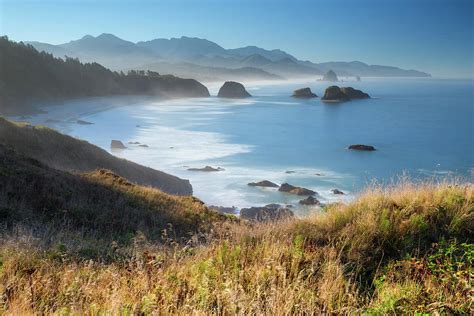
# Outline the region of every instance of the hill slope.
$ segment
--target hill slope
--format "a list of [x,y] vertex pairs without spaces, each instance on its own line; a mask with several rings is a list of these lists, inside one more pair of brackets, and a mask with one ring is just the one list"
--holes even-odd
[[46,127],[36,126],[32,126],[25,124],[15,124],[0,117],[0,143],[10,147],[27,156],[38,160],[52,168],[74,172],[90,172],[96,169],[104,168],[111,170],[121,176],[126,178],[131,181],[143,185],[152,186],[170,194],[185,195],[192,195],[192,187],[188,180],[184,180],[166,173],[142,166],[126,160],[117,158],[103,150],[89,143],[60,133]]
[[9,227],[15,224],[37,227],[43,225],[53,230],[60,230],[62,225],[68,226],[70,230],[82,230],[98,239],[115,240],[130,233],[135,234],[139,231],[151,240],[159,240],[163,230],[171,225],[178,236],[187,237],[189,233],[195,233],[207,229],[212,222],[224,218],[209,210],[195,197],[179,197],[166,194],[156,189],[139,186],[131,183],[125,179],[105,169],[79,175],[53,169],[36,160],[21,154],[1,144],[0,145],[0,221]]
[[207,88],[193,79],[183,79],[171,76],[161,76],[157,73],[147,72],[130,72],[126,75],[113,72],[96,63],[88,64],[82,64],[78,60],[70,58],[63,60],[46,53],[36,51],[33,46],[10,41],[5,37],[0,37],[0,113],[17,113],[28,110],[27,104],[37,101],[89,96],[121,95],[161,95],[167,97],[203,97],[210,96]]
[[[228,222],[215,226],[212,238],[199,238],[196,234],[184,245],[168,231],[163,235],[167,245],[150,243],[147,238],[154,235],[147,228],[157,206],[175,205],[183,215],[183,206],[192,207],[191,216],[207,213],[189,199],[180,202],[154,192],[141,194],[120,179],[102,174],[86,175],[77,180],[49,171],[29,160],[10,159],[10,154],[3,155],[0,146],[0,159],[16,169],[0,167],[0,201],[24,201],[26,206],[19,215],[28,215],[24,210],[34,206],[51,211],[50,205],[60,205],[55,214],[95,227],[99,236],[109,233],[109,226],[125,233],[131,225],[145,230],[145,237],[135,236],[128,246],[122,242],[97,243],[96,235],[84,234],[72,242],[66,238],[68,226],[62,228],[63,233],[51,238],[47,229],[44,235],[35,231],[0,227],[0,292],[4,311],[8,314],[123,314],[300,315],[326,314],[331,315],[472,315],[472,277],[474,261],[474,192],[473,187],[447,184],[431,185],[404,185],[387,190],[375,189],[367,192],[351,204],[333,204],[314,217],[275,223],[250,225]],[[80,202],[93,197],[100,207],[106,205],[104,214],[92,202],[86,201],[95,213],[76,208],[69,190],[78,195]],[[125,211],[112,212],[108,206],[115,205],[116,197],[125,199],[119,204]],[[0,214],[16,214],[12,209],[0,206]],[[135,212],[136,206],[150,205],[150,211]],[[83,192],[83,185],[98,192]],[[207,214],[204,218],[219,222],[216,218]],[[39,187],[39,198],[34,194]]]

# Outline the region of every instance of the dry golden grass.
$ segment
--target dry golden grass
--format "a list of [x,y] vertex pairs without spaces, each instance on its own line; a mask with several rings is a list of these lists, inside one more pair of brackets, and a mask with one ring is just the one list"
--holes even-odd
[[24,123],[15,123],[0,117],[0,144],[11,147],[19,153],[35,159],[52,168],[72,172],[91,172],[97,169],[105,168],[137,184],[154,187],[171,194],[186,195],[192,195],[192,188],[188,180],[184,180],[157,170],[139,165],[130,161],[113,156],[102,149],[85,141],[63,134],[44,126],[34,126]]
[[474,202],[472,186],[445,183],[417,185],[406,183],[387,189],[375,188],[367,190],[353,203],[330,205],[325,212],[310,218],[269,224],[225,223],[211,232],[212,238],[203,243],[191,238],[189,244],[178,244],[171,238],[160,245],[138,233],[130,245],[107,245],[109,252],[116,254],[116,260],[108,261],[82,259],[61,244],[47,248],[37,247],[27,233],[5,235],[0,251],[0,295],[5,314],[140,314],[221,315],[246,314],[303,315],[322,314],[405,314],[424,313],[473,314],[473,293],[472,286],[474,251],[473,238]]

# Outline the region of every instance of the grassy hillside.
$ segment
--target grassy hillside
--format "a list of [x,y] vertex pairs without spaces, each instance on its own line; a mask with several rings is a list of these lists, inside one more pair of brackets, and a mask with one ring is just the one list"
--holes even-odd
[[73,58],[60,59],[44,52],[38,52],[33,46],[9,41],[7,37],[0,37],[0,113],[5,115],[23,113],[32,111],[31,105],[39,101],[44,101],[78,97],[117,95],[160,95],[168,97],[208,97],[209,93],[206,87],[193,79],[183,79],[168,75],[162,76],[155,72],[140,72],[132,71],[127,74],[113,72],[97,63],[88,63],[84,64]]
[[[437,184],[418,185],[404,184],[394,188],[369,190],[352,203],[331,205],[322,213],[311,218],[266,224],[250,224],[226,221],[215,224],[212,232],[190,236],[187,244],[177,243],[178,239],[167,233],[161,243],[151,241],[143,235],[135,234],[131,244],[96,244],[97,252],[109,254],[92,260],[77,250],[78,245],[85,244],[93,237],[86,234],[73,245],[65,244],[59,233],[47,243],[37,239],[38,233],[30,229],[5,229],[0,244],[0,295],[5,312],[13,314],[31,313],[84,314],[219,314],[223,315],[244,314],[364,314],[375,315],[398,314],[472,314],[472,286],[474,251],[474,189],[471,185]],[[125,184],[116,184],[112,177],[96,173],[74,181],[88,181],[103,190],[117,189],[117,194],[135,192]],[[97,215],[93,221],[98,231],[111,231],[104,224],[117,217],[111,210],[107,216]],[[20,177],[3,168],[4,185]],[[43,200],[63,199],[65,192],[55,191]],[[148,195],[141,195],[137,203],[152,203]],[[203,207],[186,197],[190,207],[199,209]],[[16,196],[4,195],[0,201],[19,200]],[[38,187],[32,185],[28,192],[35,192]],[[19,187],[9,191],[18,193]],[[47,177],[45,184],[53,180]],[[77,199],[82,202],[86,195]]]
[[0,221],[6,229],[19,225],[47,231],[50,239],[59,234],[66,240],[69,239],[61,231],[80,233],[89,238],[111,242],[112,240],[126,242],[129,236],[139,233],[149,240],[161,240],[163,229],[172,229],[176,237],[183,237],[209,230],[213,223],[224,219],[225,217],[207,209],[202,202],[193,197],[181,197],[169,195],[156,189],[135,185],[108,170],[102,169],[83,174],[74,174],[53,169],[34,159],[22,155],[0,144]]
[[188,180],[184,180],[174,176],[122,159],[116,158],[105,151],[87,142],[79,140],[69,136],[64,135],[49,128],[40,126],[33,126],[26,124],[17,124],[4,119],[0,117],[0,143],[11,147],[27,156],[34,158],[51,167],[56,169],[75,172],[88,172],[102,168],[109,169],[121,176],[126,178],[131,181],[143,185],[152,186],[170,194],[187,195],[192,195],[192,188]]

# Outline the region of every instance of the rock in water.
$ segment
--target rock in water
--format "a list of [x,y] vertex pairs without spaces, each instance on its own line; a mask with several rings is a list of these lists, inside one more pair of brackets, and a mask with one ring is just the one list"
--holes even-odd
[[81,120],[77,120],[76,123],[80,125],[92,125],[95,124],[87,121]]
[[348,101],[350,100],[347,95],[344,94],[340,88],[341,87],[335,86],[329,86],[325,91],[324,95],[321,99],[321,100],[328,101]]
[[353,99],[357,99],[370,98],[370,96],[366,93],[365,93],[360,90],[355,89],[351,87],[343,87],[341,88],[337,86],[330,86],[325,90],[325,94],[322,98],[323,101],[349,101]]
[[370,98],[370,96],[366,93],[365,93],[360,90],[355,89],[351,87],[342,87],[341,90],[349,99],[359,99]]
[[359,83],[361,81],[361,77],[360,76],[356,76],[356,79]]
[[254,182],[248,183],[248,186],[252,186],[269,187],[279,187],[278,185],[272,182],[267,180],[262,180],[264,181]]
[[211,172],[223,171],[226,170],[220,167],[215,168],[211,166],[206,166],[202,168],[189,168],[186,170],[190,171],[194,171]]
[[218,97],[225,98],[244,98],[251,97],[251,95],[246,91],[244,86],[240,83],[231,81],[228,81],[224,83],[224,85],[219,89],[218,96]]
[[272,221],[289,219],[294,218],[294,214],[289,208],[283,207],[278,204],[269,204],[262,207],[255,207],[245,208],[241,209],[240,213],[240,217],[244,219],[263,222],[264,221]]
[[297,188],[291,191],[290,192],[290,193],[295,194],[299,196],[305,196],[312,195],[316,194],[316,192],[309,189],[303,188],[301,187],[297,187]]
[[352,150],[369,151],[374,151],[376,150],[375,147],[371,146],[372,145],[354,144],[356,145],[351,145],[347,148]]
[[312,98],[317,97],[317,95],[313,93],[309,87],[304,88],[298,89],[294,91],[292,96],[296,98]]
[[296,189],[296,187],[287,183],[284,183],[280,186],[279,191],[284,192],[292,192],[290,191]]
[[316,192],[309,189],[294,186],[287,183],[285,183],[280,186],[279,191],[293,194],[300,195],[298,196],[312,195],[316,194]]
[[338,189],[332,189],[331,192],[336,195],[343,195],[346,194]]
[[121,141],[117,140],[112,140],[110,145],[112,149],[123,149],[127,148]]
[[322,80],[324,81],[337,82],[338,80],[338,78],[336,74],[333,70],[329,70],[323,77]]
[[304,205],[319,205],[320,203],[320,201],[315,198],[311,196],[310,196],[305,199],[299,201],[299,204]]

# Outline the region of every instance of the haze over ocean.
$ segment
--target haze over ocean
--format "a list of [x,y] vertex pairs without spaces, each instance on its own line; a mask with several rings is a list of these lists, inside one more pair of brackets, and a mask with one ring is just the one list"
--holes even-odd
[[[404,174],[414,179],[439,179],[444,177],[472,179],[474,163],[472,119],[473,115],[472,98],[473,81],[469,80],[413,79],[365,79],[361,82],[347,81],[343,83],[369,92],[373,98],[339,104],[325,103],[318,99],[303,100],[290,97],[291,91],[302,86],[308,86],[321,97],[328,83],[314,81],[266,85],[248,84],[248,89],[254,98],[232,101],[214,98],[166,100],[152,99],[132,99],[128,101],[115,98],[77,100],[47,109],[48,113],[35,117],[33,123],[49,125],[71,135],[88,141],[110,151],[110,139],[121,139],[125,143],[137,141],[150,147],[146,148],[127,144],[127,150],[113,150],[112,154],[191,180],[195,196],[212,205],[245,207],[273,203],[291,204],[297,207],[300,197],[281,193],[273,189],[248,187],[247,183],[266,179],[279,184],[286,182],[318,191],[318,197],[323,203],[351,199],[366,186],[373,183],[388,184],[398,181]],[[347,146],[356,143],[372,144],[378,149],[374,152],[356,152],[347,150]],[[187,171],[191,167],[201,167],[207,165],[225,168],[223,172],[207,173]],[[330,193],[335,187],[347,193],[342,197]],[[74,123],[79,118],[95,124],[85,126]],[[312,210],[302,207],[296,213],[303,215]],[[216,89],[211,86],[211,94],[216,95]],[[48,119],[59,120],[52,123]]]

